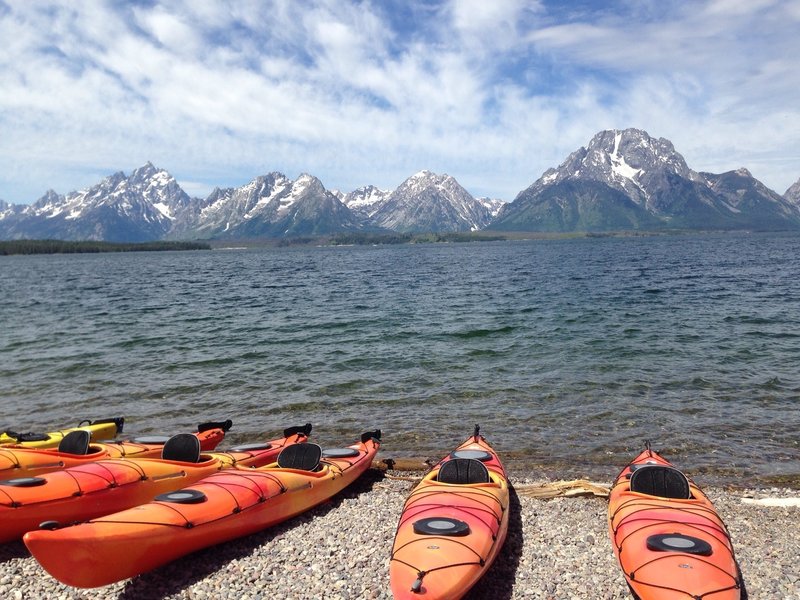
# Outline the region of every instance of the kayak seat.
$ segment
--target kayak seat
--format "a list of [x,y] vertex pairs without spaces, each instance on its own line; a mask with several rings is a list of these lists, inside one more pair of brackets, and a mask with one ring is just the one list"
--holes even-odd
[[691,498],[690,486],[687,478],[682,472],[675,468],[661,465],[647,465],[639,468],[631,474],[630,485],[630,490],[634,492],[671,499],[687,499]]
[[167,460],[194,463],[199,462],[200,456],[200,441],[196,435],[188,433],[182,433],[170,437],[164,444],[161,455],[162,459]]
[[288,446],[282,450],[278,456],[277,460],[279,467],[308,471],[315,471],[319,466],[322,453],[322,449],[319,445],[311,443],[301,443]]
[[484,464],[477,459],[467,458],[455,458],[446,462],[441,466],[437,477],[437,481],[450,484],[474,484],[487,483],[491,482],[488,470]]
[[58,451],[64,453],[76,455],[88,455],[91,436],[90,432],[86,430],[76,430],[68,433],[63,437],[58,446]]

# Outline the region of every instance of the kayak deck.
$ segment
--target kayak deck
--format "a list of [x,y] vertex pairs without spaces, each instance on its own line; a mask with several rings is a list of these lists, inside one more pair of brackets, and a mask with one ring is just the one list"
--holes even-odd
[[495,452],[482,437],[475,435],[442,460],[423,479],[406,500],[395,537],[390,562],[390,577],[392,592],[396,599],[422,598],[431,599],[453,599],[462,597],[480,578],[494,561],[506,538],[508,526],[509,491],[505,472]]
[[690,598],[717,600],[740,600],[742,583],[729,532],[707,496],[664,458],[648,448],[633,460],[617,477],[610,493],[608,525],[614,552],[631,590],[640,600],[683,600]]

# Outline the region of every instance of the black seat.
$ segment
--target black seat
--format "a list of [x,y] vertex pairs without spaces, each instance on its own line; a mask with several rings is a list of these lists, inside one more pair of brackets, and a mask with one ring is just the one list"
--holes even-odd
[[488,483],[491,481],[488,470],[482,462],[476,459],[466,458],[455,458],[446,462],[441,466],[437,477],[437,481],[450,484],[471,484]]
[[88,454],[91,435],[89,431],[85,430],[76,430],[68,433],[63,437],[58,446],[58,451],[64,453],[76,455],[84,455]]
[[302,443],[288,446],[282,450],[277,459],[279,467],[310,471],[316,470],[319,465],[322,453],[322,449],[319,445],[311,443]]
[[162,449],[162,459],[167,460],[196,463],[200,460],[200,442],[196,435],[188,433],[182,433],[170,437],[165,443]]
[[682,472],[675,468],[661,465],[645,465],[633,472],[630,481],[630,490],[634,492],[671,499],[687,499],[691,498],[690,486],[687,478]]

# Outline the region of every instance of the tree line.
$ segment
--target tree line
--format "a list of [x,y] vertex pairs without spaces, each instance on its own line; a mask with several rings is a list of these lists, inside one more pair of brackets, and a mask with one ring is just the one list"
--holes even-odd
[[168,241],[159,241],[136,243],[122,243],[95,241],[32,240],[14,240],[10,241],[0,241],[0,255],[31,254],[60,254],[83,253],[155,251],[196,250],[211,250],[211,245],[202,242]]

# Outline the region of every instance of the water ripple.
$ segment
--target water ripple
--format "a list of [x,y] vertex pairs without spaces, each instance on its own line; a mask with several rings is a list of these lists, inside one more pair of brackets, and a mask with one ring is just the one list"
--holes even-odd
[[647,439],[694,475],[719,483],[800,479],[799,344],[800,236],[736,234],[360,248],[288,248],[187,253],[148,253],[0,258],[0,401],[5,422],[35,428],[124,413],[131,431],[160,433],[190,427],[206,419],[233,418],[232,441],[250,441],[296,422],[313,421],[318,441],[351,430],[379,427],[385,431],[385,453],[403,456],[437,456],[462,438],[475,421],[515,468],[608,479]]

